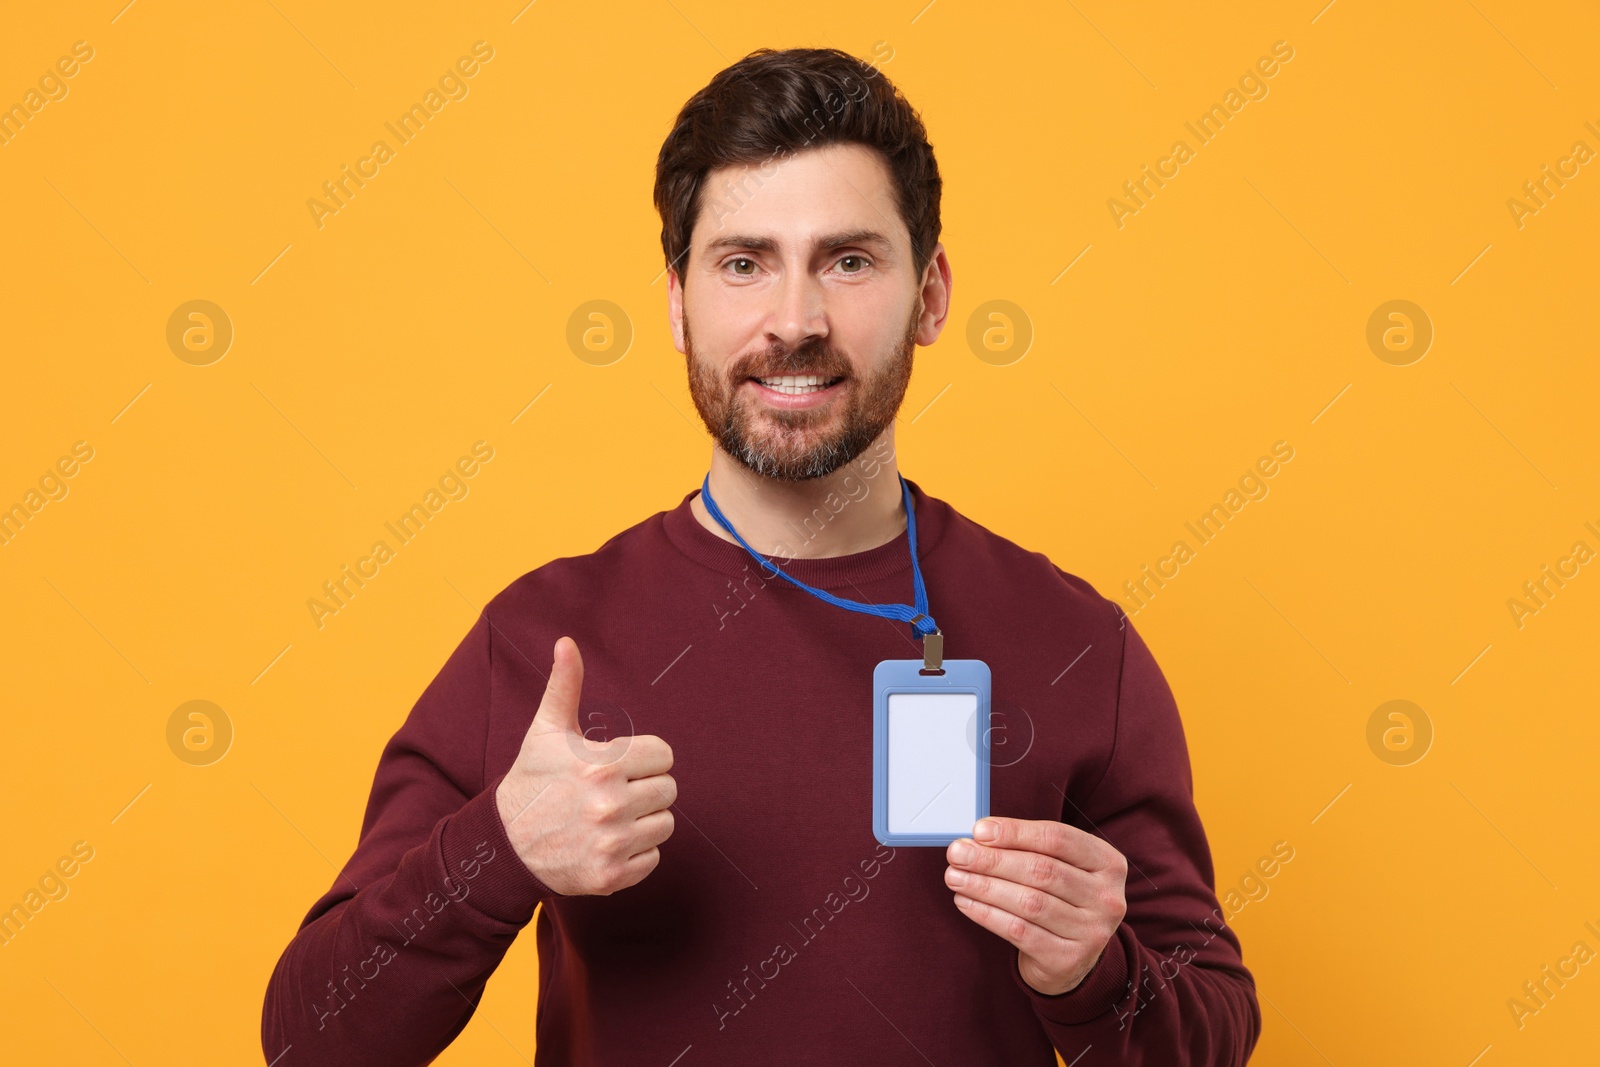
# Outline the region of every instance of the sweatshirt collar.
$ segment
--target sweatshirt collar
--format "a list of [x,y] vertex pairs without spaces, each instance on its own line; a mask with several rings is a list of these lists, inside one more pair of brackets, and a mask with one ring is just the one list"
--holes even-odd
[[[889,542],[861,552],[829,557],[788,558],[777,556],[768,557],[791,576],[808,584],[835,591],[911,571],[907,532],[903,530]],[[691,510],[691,501],[700,492],[698,487],[687,493],[676,507],[664,513],[664,530],[675,547],[688,558],[720,573],[733,577],[764,574],[760,564],[739,544],[721,538],[700,524]],[[926,495],[916,482],[907,477],[917,521],[919,555],[926,570],[927,559],[938,546],[949,523],[950,509],[946,503]],[[844,495],[831,496],[813,514],[806,526],[795,526],[793,542],[801,542],[822,528],[851,503]],[[797,593],[802,591],[774,576],[771,580]]]

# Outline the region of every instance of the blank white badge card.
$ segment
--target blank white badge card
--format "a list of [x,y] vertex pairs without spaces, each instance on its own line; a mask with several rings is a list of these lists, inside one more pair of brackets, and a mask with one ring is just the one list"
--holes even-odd
[[977,780],[975,729],[977,698],[974,694],[896,693],[889,695],[888,829],[892,833],[969,833],[975,820]]

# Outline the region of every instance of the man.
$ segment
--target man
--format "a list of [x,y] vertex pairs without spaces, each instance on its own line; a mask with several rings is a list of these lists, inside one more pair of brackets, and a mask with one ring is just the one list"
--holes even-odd
[[[874,68],[835,50],[759,51],[724,71],[685,105],[659,156],[655,200],[662,215],[671,325],[700,415],[715,440],[707,486],[746,551],[694,491],[585,556],[555,560],[518,579],[491,602],[383,751],[356,852],[289,944],[270,981],[263,1020],[264,1053],[282,1063],[424,1064],[465,1027],[489,976],[539,904],[538,1064],[1054,1064],[1053,1047],[1074,1064],[1244,1064],[1260,1030],[1253,983],[1218,904],[1177,709],[1157,664],[1121,611],[1082,580],[979,526],[898,473],[893,438],[916,347],[938,339],[950,307],[951,269],[939,236],[940,176],[918,115]],[[792,578],[857,603],[902,604],[912,599],[911,518],[930,608],[953,656],[985,660],[993,675],[992,816],[947,849],[880,846],[872,836],[872,669],[879,660],[922,656],[907,625],[825,603],[756,560],[753,550]]]

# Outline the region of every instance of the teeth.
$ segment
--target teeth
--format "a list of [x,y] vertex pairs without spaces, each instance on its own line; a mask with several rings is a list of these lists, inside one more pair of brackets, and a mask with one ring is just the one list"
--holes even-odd
[[828,379],[818,376],[805,376],[786,375],[765,377],[758,379],[763,383],[771,386],[786,385],[810,385],[821,384]]
[[819,391],[831,379],[813,375],[784,375],[764,377],[757,379],[764,385],[776,391],[791,395],[797,395]]

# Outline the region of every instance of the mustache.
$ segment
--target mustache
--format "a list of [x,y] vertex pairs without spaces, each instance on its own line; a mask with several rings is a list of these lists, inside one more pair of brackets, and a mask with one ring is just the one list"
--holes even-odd
[[735,385],[750,377],[766,377],[782,375],[814,374],[825,377],[848,377],[852,369],[851,361],[841,352],[824,342],[805,345],[786,351],[775,348],[738,359],[729,367],[729,378]]

